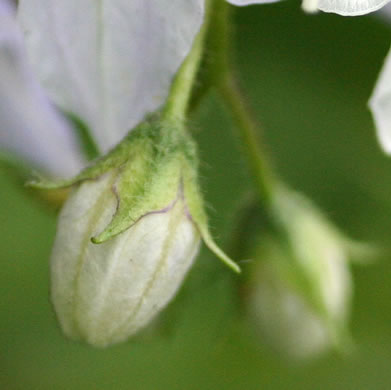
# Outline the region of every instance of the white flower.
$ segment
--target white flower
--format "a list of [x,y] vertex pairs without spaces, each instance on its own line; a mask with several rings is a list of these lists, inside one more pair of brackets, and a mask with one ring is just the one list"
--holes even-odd
[[[345,16],[357,16],[366,14],[378,10],[391,0],[303,0],[302,5],[303,9],[308,12],[316,12],[318,9],[322,11],[336,13]],[[259,0],[226,0],[230,3],[235,5],[242,6],[253,4],[260,4],[278,1],[276,0],[269,1]]]
[[[0,0],[0,150],[4,155],[16,154],[37,168],[55,176],[71,176],[83,167],[86,162],[71,125],[57,109],[75,116],[86,124],[101,153],[105,153],[116,144],[149,112],[153,112],[164,103],[173,77],[189,50],[203,20],[204,0],[114,0],[107,2],[88,0],[20,0],[17,11],[17,23],[9,0]],[[304,0],[304,9],[316,9],[348,15],[359,15],[374,11],[384,5],[388,1],[346,0]],[[275,1],[245,0],[227,0],[233,4],[241,6]]]
[[[114,0],[107,2],[88,0],[20,0],[17,12],[18,26],[7,0],[0,0],[0,148],[10,153],[17,153],[40,168],[59,176],[69,176],[81,168],[85,163],[76,145],[75,138],[70,126],[51,104],[55,104],[62,111],[75,115],[87,125],[101,153],[105,153],[125,136],[147,113],[155,111],[164,103],[173,77],[189,50],[203,20],[204,0]],[[20,26],[24,32],[24,38],[19,30]]]
[[51,263],[51,290],[52,300],[63,331],[72,339],[83,340],[95,346],[101,347],[125,340],[149,322],[171,299],[177,290],[191,265],[198,251],[200,235],[189,215],[184,201],[183,194],[179,193],[165,209],[147,214],[123,233],[99,245],[93,244],[89,238],[100,233],[109,223],[117,207],[117,199],[112,189],[116,175],[111,171],[98,180],[85,182],[70,197],[61,213]]
[[369,102],[369,106],[373,116],[377,131],[377,135],[381,146],[387,154],[391,154],[391,52],[389,52],[386,58],[382,69]]
[[[189,52],[203,19],[204,0],[113,0],[109,2],[90,0],[19,0],[16,22],[14,11],[6,0],[0,0],[0,147],[4,154],[16,153],[37,168],[55,177],[74,176],[86,164],[73,129],[62,113],[68,113],[85,123],[102,155],[114,146],[149,113],[157,110],[166,100],[174,75]],[[105,346],[126,339],[145,325],[171,300],[196,256],[202,234],[206,243],[225,261],[229,261],[210,237],[198,192],[192,185],[184,185],[189,198],[186,204],[177,175],[141,175],[138,181],[134,179],[134,170],[154,172],[161,168],[158,161],[140,156],[137,148],[138,164],[133,159],[129,180],[125,179],[127,191],[116,188],[120,167],[83,182],[67,201],[61,213],[51,261],[51,296],[61,327],[68,336],[98,346]],[[174,194],[163,207],[157,207],[153,199],[171,195],[170,181],[175,180]],[[131,197],[134,202],[129,213],[139,212],[140,218],[127,222],[133,215],[122,212]],[[167,151],[154,140],[147,150]],[[90,242],[98,233],[111,236],[99,240],[99,244]],[[195,203],[195,214],[191,215],[188,208]],[[180,157],[171,159],[177,166],[182,161]],[[194,175],[190,172],[187,181],[194,182]],[[112,234],[111,227],[121,230]],[[182,167],[189,172],[195,168]]]

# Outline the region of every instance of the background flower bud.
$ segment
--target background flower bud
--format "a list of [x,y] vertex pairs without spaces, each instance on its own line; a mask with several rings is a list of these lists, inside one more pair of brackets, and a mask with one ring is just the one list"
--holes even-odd
[[[275,348],[289,357],[302,359],[316,356],[332,347],[340,347],[341,337],[346,337],[346,330],[351,298],[351,279],[347,262],[337,257],[318,258],[314,257],[314,262],[319,261],[319,268],[321,273],[312,280],[306,278],[312,277],[303,275],[300,270],[295,269],[295,260],[276,240],[262,240],[262,245],[259,249],[254,267],[251,286],[248,297],[248,306],[250,314],[262,336]],[[314,296],[316,288],[310,289],[311,283],[319,283],[319,297]]]
[[352,282],[349,265],[352,256],[367,257],[374,254],[368,245],[359,244],[347,238],[304,196],[281,186],[276,189],[270,209],[266,212],[259,213],[252,208],[247,220],[252,232],[247,228],[247,246],[242,247],[248,257],[254,260],[248,270],[248,277],[245,296],[250,315],[257,327],[266,339],[279,350],[292,357],[305,358],[312,357],[330,348],[334,348],[345,351],[351,344],[348,326],[352,294]]
[[201,237],[185,209],[185,203],[179,193],[165,209],[152,212],[144,216],[127,230],[102,244],[92,244],[91,238],[102,231],[112,219],[117,207],[117,201],[113,186],[116,176],[112,171],[97,180],[84,182],[71,196],[65,205],[60,215],[58,229],[51,260],[51,293],[53,304],[62,328],[66,335],[73,339],[83,340],[95,346],[106,346],[126,339],[145,325],[168,303],[176,292],[192,263],[198,250]]

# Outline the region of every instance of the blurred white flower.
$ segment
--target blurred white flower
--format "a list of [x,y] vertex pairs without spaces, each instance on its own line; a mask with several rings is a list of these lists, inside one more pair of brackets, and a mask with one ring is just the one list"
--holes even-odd
[[391,20],[391,4],[389,3],[387,3],[382,9],[380,13],[376,14],[377,15],[381,18],[382,18],[388,22],[390,22]]
[[369,106],[373,116],[379,141],[386,154],[391,154],[391,52],[389,52],[386,58],[373,92],[369,102]]
[[[80,170],[86,163],[71,125],[56,108],[75,116],[86,124],[101,153],[105,153],[116,144],[149,112],[153,112],[164,103],[173,77],[189,50],[203,20],[205,0],[165,0],[157,2],[153,0],[113,0],[108,3],[89,0],[20,0],[17,11],[17,21],[9,0],[0,0],[0,151],[9,155],[16,154],[37,168],[55,176],[70,176]],[[319,9],[344,15],[359,15],[374,11],[384,5],[388,1],[304,0],[303,6],[307,9]],[[227,0],[232,4],[241,6],[259,3],[269,3],[275,0]],[[384,137],[383,125],[379,125],[379,133]],[[377,113],[376,122],[384,122]]]
[[[389,2],[389,0],[303,0],[302,5],[303,9],[307,12],[315,12],[319,10],[326,12],[336,13],[345,16],[358,16],[373,12],[379,9]],[[268,1],[270,0],[226,0],[234,5],[243,6],[253,4],[260,4],[273,2],[277,0]]]
[[[65,112],[71,113],[86,123],[101,153],[105,153],[125,136],[146,114],[159,108],[166,99],[173,76],[188,53],[203,20],[204,0],[165,0],[157,2],[153,0],[113,0],[109,2],[98,2],[90,0],[20,0],[17,12],[18,27],[8,0],[0,0],[0,147],[11,153],[17,153],[47,172],[61,176],[73,174],[83,166],[84,162],[78,149],[70,126],[53,107],[52,103]],[[20,26],[24,33],[24,39],[19,30]]]
[[58,176],[68,176],[77,173],[85,163],[69,124],[65,120],[50,103],[34,76],[28,64],[24,46],[23,37],[14,19],[14,11],[6,0],[0,0],[0,151],[4,154],[14,154],[25,159],[29,163],[51,175]]

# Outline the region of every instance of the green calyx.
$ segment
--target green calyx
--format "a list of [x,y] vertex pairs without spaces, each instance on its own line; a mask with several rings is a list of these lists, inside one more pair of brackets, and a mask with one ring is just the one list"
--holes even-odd
[[198,182],[198,160],[196,146],[190,135],[186,132],[182,122],[167,120],[162,120],[154,115],[135,128],[121,143],[106,155],[98,159],[90,166],[73,178],[56,182],[44,180],[31,181],[28,185],[40,189],[57,189],[72,186],[88,180],[95,180],[110,171],[116,171],[116,177],[112,189],[117,201],[117,208],[110,222],[102,232],[90,239],[96,244],[102,243],[125,231],[145,215],[156,212],[163,212],[179,200],[184,202],[188,213],[208,248],[212,251],[225,263],[236,272],[240,272],[239,267],[216,245],[211,236],[208,227],[208,223]]

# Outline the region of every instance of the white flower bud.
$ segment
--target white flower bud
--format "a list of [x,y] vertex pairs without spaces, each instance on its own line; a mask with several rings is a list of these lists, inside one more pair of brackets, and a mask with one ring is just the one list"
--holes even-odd
[[103,347],[126,339],[148,323],[174,296],[197,254],[200,240],[200,235],[187,210],[183,195],[179,188],[177,196],[166,208],[147,213],[128,229],[101,244],[93,244],[90,239],[100,233],[110,222],[117,209],[117,200],[113,185],[117,175],[111,171],[97,180],[86,180],[69,198],[60,215],[58,229],[51,260],[51,295],[55,310],[64,333],[72,339],[83,340],[95,346]]
[[368,246],[353,242],[346,237],[305,197],[288,189],[281,187],[276,191],[271,211],[271,217],[274,223],[273,228],[260,232],[249,255],[256,260],[253,265],[247,304],[255,325],[275,347],[291,357],[302,358],[310,358],[332,348],[345,350],[351,343],[348,327],[348,323],[353,289],[350,268],[351,256],[370,256],[371,252]]
[[173,297],[191,265],[198,250],[200,239],[224,262],[238,273],[240,269],[214,242],[209,232],[207,218],[198,184],[197,172],[198,162],[195,144],[180,123],[162,121],[157,117],[152,117],[141,124],[111,152],[97,160],[73,179],[56,182],[40,180],[30,184],[38,188],[54,189],[78,185],[78,189],[69,198],[60,215],[57,235],[52,256],[52,300],[64,333],[71,338],[85,341],[96,346],[106,346],[126,339],[147,324]]
[[[251,314],[257,326],[267,340],[276,348],[290,357],[302,359],[311,358],[324,352],[339,342],[341,327],[345,327],[349,312],[351,293],[351,279],[346,259],[335,256],[330,252],[330,256],[324,257],[314,257],[313,260],[319,268],[319,274],[314,276],[314,280],[308,282],[305,275],[298,276],[302,271],[298,270],[286,254],[273,242],[267,243],[263,241],[262,258],[257,265],[253,277],[253,283],[248,303]],[[315,298],[311,295],[315,293],[305,284],[318,282],[319,296]],[[320,304],[314,303],[318,299],[322,300]]]

